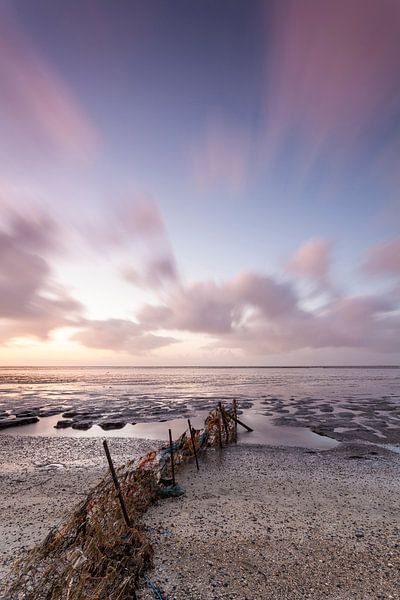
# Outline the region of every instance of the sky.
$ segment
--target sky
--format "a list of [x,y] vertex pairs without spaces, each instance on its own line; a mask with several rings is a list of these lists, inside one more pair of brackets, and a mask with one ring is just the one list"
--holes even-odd
[[0,0],[0,365],[396,365],[400,363],[400,2],[396,0],[141,0],[73,0],[61,3],[50,0]]

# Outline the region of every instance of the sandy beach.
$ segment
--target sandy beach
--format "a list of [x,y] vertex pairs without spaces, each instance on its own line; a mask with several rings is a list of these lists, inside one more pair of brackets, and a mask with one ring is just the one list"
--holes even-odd
[[[316,598],[349,599],[399,598],[400,554],[400,521],[398,511],[400,491],[400,455],[371,444],[342,444],[335,449],[322,451],[262,446],[232,446],[223,450],[211,450],[202,457],[199,474],[192,464],[180,468],[178,480],[186,492],[181,498],[160,501],[149,510],[144,521],[155,550],[154,569],[148,574],[168,599],[231,599],[240,600]],[[2,435],[0,439],[1,467],[1,518],[0,531],[1,571],[3,577],[14,556],[43,538],[51,527],[58,523],[72,506],[81,500],[107,470],[100,439],[38,438]],[[154,441],[121,439],[115,438],[110,443],[116,465],[141,455],[155,445]],[[143,600],[155,597],[148,588],[142,588],[137,596]]]
[[[107,472],[106,460],[100,439],[75,438],[54,438],[18,436],[0,436],[0,578],[7,571],[7,567],[17,554],[42,540],[51,528],[58,524],[73,507],[85,498],[90,490]],[[116,466],[120,465],[133,458],[141,456],[154,446],[154,441],[140,440],[114,439],[111,444],[113,459]]]

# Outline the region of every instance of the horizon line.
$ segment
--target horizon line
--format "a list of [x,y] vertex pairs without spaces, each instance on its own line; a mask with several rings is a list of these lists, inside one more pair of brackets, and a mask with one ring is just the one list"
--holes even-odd
[[115,368],[120,369],[126,368],[139,369],[188,369],[192,368],[201,369],[288,369],[315,369],[319,368],[330,369],[360,368],[400,368],[400,364],[396,365],[384,364],[378,364],[370,365],[366,364],[360,365],[305,365],[219,365],[110,365],[90,364],[72,365],[74,364],[54,365],[44,365],[0,365],[0,369],[5,369],[9,368],[13,369],[54,368],[106,368],[111,369]]

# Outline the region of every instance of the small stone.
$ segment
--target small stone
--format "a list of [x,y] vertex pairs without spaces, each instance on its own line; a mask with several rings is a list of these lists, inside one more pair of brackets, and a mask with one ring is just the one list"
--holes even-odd
[[364,531],[360,529],[361,530],[356,530],[355,535],[358,538],[363,538],[364,536]]

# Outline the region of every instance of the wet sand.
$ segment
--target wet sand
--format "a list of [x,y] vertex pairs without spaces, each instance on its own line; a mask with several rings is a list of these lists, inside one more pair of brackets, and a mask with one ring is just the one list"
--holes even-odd
[[[294,439],[288,445],[305,445],[301,438],[308,438],[307,443],[311,445],[309,431],[340,442],[358,440],[387,444],[400,444],[400,400],[398,394],[375,399],[356,396],[346,397],[332,401],[316,397],[294,397],[286,398],[269,395],[253,400],[239,400],[240,413],[246,420],[255,422],[259,433],[274,444],[280,436]],[[103,401],[62,411],[61,406],[39,407],[26,400],[24,406],[2,411],[0,406],[0,434],[61,437],[100,436],[155,439],[169,428],[178,436],[185,418],[191,418],[195,427],[201,427],[208,412],[218,401],[214,398],[192,399],[187,403],[178,403],[172,407],[169,399],[146,403],[134,402],[129,404],[128,398],[112,402],[108,405]]]
[[[210,451],[202,458],[200,474],[191,464],[179,470],[179,483],[186,489],[183,498],[159,501],[144,518],[155,549],[155,569],[148,574],[161,588],[168,599],[227,599],[239,600],[327,598],[340,600],[390,598],[399,599],[400,559],[400,521],[398,512],[400,492],[400,455],[371,444],[354,444],[323,451],[262,446],[240,446]],[[72,505],[81,500],[107,469],[100,439],[27,437],[0,435],[0,508],[2,517],[0,527],[1,575],[5,573],[8,565],[15,555],[44,537]],[[115,461],[118,465],[153,448],[156,442],[114,438],[110,443]],[[143,588],[138,597],[143,600],[155,597]]]
[[332,403],[320,398],[293,398],[286,400],[271,397],[263,400],[262,404],[265,408],[263,414],[272,418],[274,424],[278,426],[309,427],[316,433],[330,437],[339,441],[345,441],[362,440],[371,442],[391,444],[400,444],[400,405],[398,396],[390,396],[377,399],[368,399],[349,397]]

